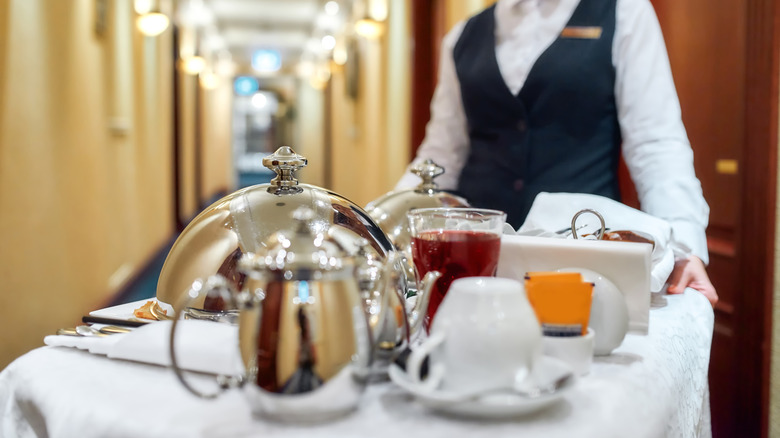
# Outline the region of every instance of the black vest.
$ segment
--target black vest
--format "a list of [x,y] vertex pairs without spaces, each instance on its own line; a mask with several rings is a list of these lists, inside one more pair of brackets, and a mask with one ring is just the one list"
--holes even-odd
[[596,39],[575,31],[573,37],[560,36],[542,54],[533,66],[525,83],[517,96],[511,93],[500,73],[496,58],[494,5],[468,20],[454,48],[453,55],[470,137],[470,153],[459,179],[458,192],[474,206],[504,210],[508,215],[508,222],[518,228],[524,220],[536,195],[542,191],[588,193],[619,199],[617,175],[621,138],[614,93],[615,71],[612,62],[612,45],[615,26],[615,0],[581,0],[566,27],[585,27],[585,33],[601,27],[601,35]]

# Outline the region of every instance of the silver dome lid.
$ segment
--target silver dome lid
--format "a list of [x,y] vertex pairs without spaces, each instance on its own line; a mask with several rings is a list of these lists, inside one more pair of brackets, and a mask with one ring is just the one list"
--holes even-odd
[[[294,211],[303,206],[311,210],[311,215],[307,219],[309,229],[314,233],[323,232],[340,244],[348,254],[355,254],[365,239],[376,256],[384,258],[394,246],[379,226],[362,208],[337,193],[313,185],[299,184],[293,174],[307,164],[307,158],[297,154],[287,145],[263,159],[263,164],[275,172],[276,176],[270,183],[251,186],[229,194],[205,209],[182,231],[169,252],[158,280],[157,300],[179,306],[180,296],[188,291],[194,281],[219,274],[226,278],[236,290],[241,290],[246,276],[239,269],[239,260],[247,253],[268,253],[267,242],[274,233],[290,228]],[[218,308],[210,308],[207,298],[201,307],[210,310],[226,310]]]
[[467,200],[463,198],[439,189],[434,179],[445,172],[444,168],[438,165],[432,160],[428,159],[412,168],[411,171],[423,180],[416,188],[392,191],[369,203],[366,207],[366,211],[373,220],[377,223],[397,249],[406,252],[410,246],[411,240],[410,231],[406,215],[411,210],[417,208],[430,208],[443,207],[458,208],[471,206]]

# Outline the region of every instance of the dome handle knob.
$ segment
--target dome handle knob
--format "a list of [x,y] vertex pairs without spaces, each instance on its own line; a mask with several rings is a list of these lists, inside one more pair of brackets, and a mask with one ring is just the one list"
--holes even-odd
[[425,161],[417,165],[411,169],[411,172],[418,176],[422,179],[422,183],[416,188],[416,191],[420,191],[429,192],[437,189],[437,184],[432,180],[445,172],[444,168],[438,165],[432,159],[426,159]]
[[298,180],[294,178],[294,173],[307,165],[308,161],[305,157],[295,153],[291,147],[287,146],[281,146],[274,153],[263,158],[263,165],[276,173],[276,177],[270,181],[271,185],[280,188],[289,188],[298,185]]

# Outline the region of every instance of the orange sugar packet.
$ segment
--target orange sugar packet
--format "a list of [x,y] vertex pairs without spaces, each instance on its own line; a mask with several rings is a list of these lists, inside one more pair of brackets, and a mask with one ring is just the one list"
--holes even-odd
[[528,299],[532,306],[540,323],[545,336],[578,336],[587,334],[594,283],[584,282],[580,273],[542,272],[529,272],[525,278],[525,287]]

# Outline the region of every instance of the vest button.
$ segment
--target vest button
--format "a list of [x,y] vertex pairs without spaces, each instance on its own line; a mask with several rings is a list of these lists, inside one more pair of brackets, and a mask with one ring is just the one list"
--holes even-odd
[[516,126],[518,131],[521,132],[525,132],[527,128],[527,125],[525,120],[520,120],[517,124]]
[[522,190],[524,186],[524,181],[521,179],[517,179],[519,180],[515,180],[513,184],[513,189],[516,191],[522,191]]

